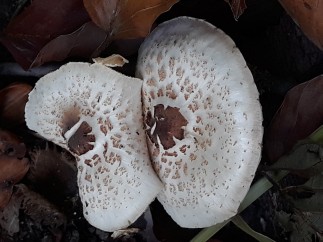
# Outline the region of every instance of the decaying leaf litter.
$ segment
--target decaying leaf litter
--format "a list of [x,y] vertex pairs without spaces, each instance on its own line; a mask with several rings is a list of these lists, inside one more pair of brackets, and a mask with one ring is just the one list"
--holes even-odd
[[[250,64],[255,66],[257,68],[251,68],[253,72],[253,73],[256,77],[256,82],[257,80],[257,74],[258,76],[260,71],[261,73],[261,68],[263,68],[264,63],[268,63],[268,61],[264,61],[262,62],[258,65],[254,65],[255,64],[253,60],[252,62],[252,58],[250,59],[251,61],[247,64],[251,65]],[[260,92],[265,95],[262,95],[261,98],[266,98],[266,90],[268,93],[268,86],[272,88],[276,88],[277,84],[277,82],[276,82],[276,86],[273,87],[273,85],[269,85],[268,83],[261,82],[263,83],[258,84],[258,89],[260,84]],[[304,76],[298,79],[298,82],[307,80],[304,78],[307,76],[305,75],[311,75],[312,77],[316,76],[312,73],[312,75],[308,73],[314,72],[317,75],[322,74],[319,72],[315,72],[315,69],[318,67],[314,65],[313,70],[310,70],[306,73],[303,69],[303,72],[302,72]],[[67,222],[67,228],[70,228],[69,232],[70,231],[74,231],[74,233],[75,237],[72,236],[74,235],[68,234],[70,235],[66,234],[62,237],[64,238],[65,235],[65,239],[69,237],[67,236],[71,236],[69,238],[76,238],[76,234],[75,230],[71,229],[70,223],[69,225]],[[186,235],[187,237],[190,233],[193,234],[197,232],[191,231],[192,232],[186,231],[185,231],[184,235],[182,235],[183,240],[185,241],[189,239],[190,238],[186,237],[186,239],[184,239],[185,237]],[[249,48],[247,44],[245,44],[244,46],[243,41],[240,40],[242,44],[240,44],[242,50],[247,50]],[[273,73],[277,73],[277,70],[275,70],[275,66],[274,65],[272,66],[268,66],[268,70],[272,71],[270,72]],[[248,5],[248,1],[246,1],[247,7],[248,7],[247,10],[250,9],[250,11],[253,7],[253,3],[254,4],[251,0]],[[178,240],[174,239],[179,235],[173,234],[173,236],[169,236],[168,238],[169,242],[170,241],[173,239],[175,241],[180,241],[177,239]],[[172,10],[176,11],[175,10],[180,12],[180,10],[176,9],[177,5],[176,4],[170,12],[169,11],[170,17],[172,13],[173,14]],[[59,234],[55,229],[56,232],[51,232],[52,236],[54,233],[56,237],[54,238],[61,238]],[[315,63],[315,59],[312,58],[310,61],[315,64],[319,63],[320,59],[321,58],[317,58],[316,63]],[[188,1],[187,5],[186,6],[188,9],[193,6],[195,5]],[[158,232],[156,232],[157,231],[163,231],[163,227],[159,227],[157,230],[155,229],[156,236],[157,234],[158,236]],[[244,15],[242,15],[239,20],[240,22],[240,23],[238,22],[237,24],[243,23],[243,17]],[[315,231],[309,232],[310,236],[309,237],[313,234],[315,235],[317,232],[317,230],[313,230]],[[32,141],[37,144],[37,143],[41,145],[43,141],[39,140],[37,141]],[[238,1],[229,1],[232,5],[237,4]],[[307,48],[309,45],[309,50],[311,50],[314,48],[309,44],[307,43],[308,46],[305,45]],[[285,93],[286,89],[282,91],[280,89],[278,92],[281,96],[281,92]],[[199,10],[200,9],[196,8],[191,12],[198,12]],[[267,103],[263,101],[264,106],[262,107],[266,109],[266,105],[268,105]],[[51,231],[54,231],[53,227],[55,227],[56,226],[52,225],[47,227],[52,228]],[[96,235],[102,238],[105,238],[104,235],[99,233],[101,235]],[[272,82],[274,80],[265,80],[268,82]],[[265,123],[270,123],[268,122],[270,121],[265,119]],[[92,234],[86,232],[80,237],[84,236],[84,234]],[[167,237],[168,235],[165,234],[165,231],[164,234],[162,236]],[[234,228],[230,227],[227,227],[234,231]],[[226,19],[222,21],[228,21],[229,23],[229,20],[225,18]],[[250,51],[249,53],[246,51],[247,55],[250,55]],[[274,93],[276,96],[277,92],[277,89]],[[285,228],[288,228],[286,227],[288,223],[285,223]],[[219,238],[221,239],[221,233],[217,236],[220,236]],[[262,75],[260,77],[262,78],[266,75]],[[46,148],[46,145],[43,145],[43,148]],[[221,20],[219,23],[220,27],[221,25]],[[232,34],[235,35],[234,31],[233,30]],[[238,39],[238,47],[239,45],[239,37]],[[178,6],[181,6],[181,1]],[[288,221],[286,218],[284,221]],[[172,231],[171,230],[169,227],[168,230]],[[302,42],[301,46],[304,45]],[[267,115],[268,115],[270,116],[271,115],[267,113]],[[248,217],[248,212],[247,215],[244,215]],[[266,130],[266,125],[265,127],[265,132]],[[229,16],[232,18],[232,15]],[[177,231],[180,231],[178,228]],[[286,82],[289,83],[290,86],[290,82]],[[27,142],[28,142],[27,138],[26,141]],[[71,201],[67,201],[65,202],[69,202]],[[310,78],[306,79],[309,80]],[[52,147],[48,148],[51,149]],[[78,213],[74,213],[77,214],[78,216]],[[291,226],[287,227],[290,228]],[[166,231],[168,231],[167,230],[165,227]],[[246,17],[247,15],[247,14],[245,15]],[[317,65],[319,66],[320,66],[319,64]],[[295,68],[296,70],[298,69],[296,68]],[[59,177],[59,176],[60,175],[56,176]],[[307,221],[309,221],[308,218]],[[168,223],[171,224],[171,223],[172,222]],[[254,224],[254,223],[255,222],[251,223]],[[305,235],[303,236],[307,237]],[[236,35],[238,36],[237,33]],[[114,45],[117,46],[119,45]],[[257,49],[257,44],[256,47]],[[266,117],[266,112],[265,115]],[[291,213],[286,213],[289,214]],[[306,234],[305,232],[303,233]],[[160,21],[162,21],[161,19]],[[272,44],[271,42],[270,44]],[[133,48],[135,48],[134,46]],[[26,183],[25,181],[24,183]],[[77,212],[79,212],[78,210]],[[82,223],[81,221],[80,223]],[[60,224],[59,222],[58,224]],[[85,224],[84,226],[86,226]],[[96,234],[98,234],[97,232]],[[185,7],[185,4],[184,5]],[[191,4],[193,5],[190,5]],[[223,23],[222,24],[223,26]],[[113,44],[112,45],[113,47]],[[265,52],[266,54],[266,51]],[[248,62],[248,59],[247,60]],[[294,73],[293,74],[294,76]],[[36,219],[35,220],[36,222]],[[175,230],[176,232],[176,229]],[[286,230],[287,232],[287,229]],[[160,237],[160,234],[159,235]],[[270,234],[269,235],[270,237]],[[294,237],[295,239],[295,236]],[[149,242],[149,239],[148,240]],[[224,240],[225,242],[225,239]]]

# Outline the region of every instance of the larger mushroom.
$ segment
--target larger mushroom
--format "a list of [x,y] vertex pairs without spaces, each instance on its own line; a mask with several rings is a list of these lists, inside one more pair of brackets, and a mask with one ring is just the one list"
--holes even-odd
[[141,95],[142,80],[128,77],[100,64],[76,63],[70,63],[43,77],[37,82],[34,89],[30,92],[29,97],[25,110],[26,123],[30,129],[35,131],[41,136],[70,151],[77,159],[79,193],[83,206],[83,212],[86,219],[94,226],[106,231],[114,231],[128,226],[138,218],[155,198],[162,186],[151,165],[146,144],[143,126]]
[[154,168],[164,185],[163,191],[158,195],[158,199],[170,215],[180,226],[193,228],[206,227],[223,221],[235,215],[240,204],[248,191],[261,157],[261,147],[263,131],[261,106],[258,99],[259,95],[251,73],[242,55],[231,39],[223,32],[205,21],[187,17],[181,17],[161,24],[146,38],[139,51],[136,76],[144,80],[143,89],[143,108],[148,144]]

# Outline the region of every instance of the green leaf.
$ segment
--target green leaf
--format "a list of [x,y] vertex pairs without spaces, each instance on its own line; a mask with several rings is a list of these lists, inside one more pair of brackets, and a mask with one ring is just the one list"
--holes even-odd
[[308,212],[323,212],[323,194],[322,192],[318,192],[309,197],[310,198],[294,199],[293,198],[292,202],[295,207],[301,211]]
[[323,125],[322,125],[312,133],[308,138],[308,140],[309,140],[313,143],[319,144],[322,145],[323,143]]
[[[279,170],[298,171],[307,170],[316,165],[322,162],[323,158],[323,147],[317,144],[300,144],[302,145],[297,145],[292,152],[288,155],[282,157],[275,163],[269,168],[275,170]],[[321,171],[316,170],[319,172]]]
[[304,185],[303,185],[299,187],[310,189],[314,191],[322,191],[323,189],[323,174],[319,174],[319,175],[314,176],[309,179]]
[[226,224],[230,222],[230,220],[227,220],[223,222],[212,226],[204,229],[199,232],[191,241],[192,242],[204,242],[208,241],[211,237],[223,228]]
[[323,231],[323,217],[321,213],[314,213],[295,211],[291,214],[289,214],[283,211],[276,211],[275,218],[275,223],[279,223],[280,227],[284,229],[286,233],[290,235],[288,239],[290,241],[307,242],[318,241],[322,241],[322,237],[321,235]]

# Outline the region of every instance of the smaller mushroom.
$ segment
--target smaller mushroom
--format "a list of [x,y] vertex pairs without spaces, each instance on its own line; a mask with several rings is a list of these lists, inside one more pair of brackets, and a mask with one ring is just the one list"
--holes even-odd
[[75,156],[77,161],[79,194],[83,205],[83,212],[86,219],[94,226],[102,230],[111,232],[120,229],[125,228],[135,221],[145,210],[162,188],[162,184],[154,172],[148,154],[143,127],[141,95],[142,80],[125,76],[101,64],[75,63],[69,63],[60,69],[45,76],[38,81],[30,94],[25,110],[25,115],[27,126],[46,139],[51,141],[69,151]]
[[231,39],[224,33],[212,25],[202,20],[185,17],[180,17],[161,24],[146,38],[139,51],[136,76],[144,80],[143,89],[143,108],[148,144],[154,168],[164,185],[164,189],[157,197],[174,221],[183,227],[196,228],[210,226],[224,221],[235,215],[240,204],[248,191],[261,157],[261,147],[263,131],[261,107],[259,101],[259,95],[251,74],[242,55]]

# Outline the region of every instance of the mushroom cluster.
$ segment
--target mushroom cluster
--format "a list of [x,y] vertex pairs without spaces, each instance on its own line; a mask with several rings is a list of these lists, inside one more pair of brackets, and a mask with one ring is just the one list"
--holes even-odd
[[220,30],[205,21],[187,17],[180,17],[161,24],[148,36],[140,48],[137,65],[136,78],[127,77],[101,64],[70,63],[40,79],[31,93],[25,111],[26,122],[29,128],[48,140],[70,151],[77,158],[79,192],[82,201],[85,218],[93,225],[105,231],[114,231],[126,227],[141,215],[153,199],[157,197],[171,217],[181,226],[193,228],[209,226],[223,221],[235,215],[240,204],[249,188],[260,160],[263,129],[261,108],[258,98],[258,92],[250,72],[240,52],[230,38]]

